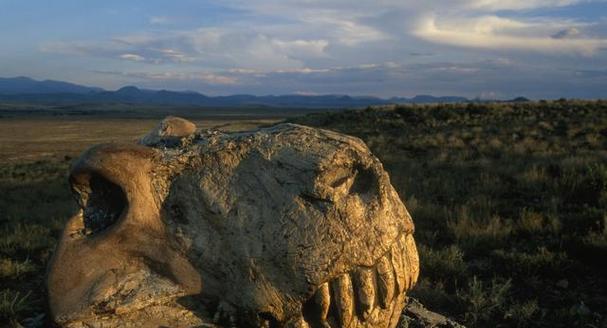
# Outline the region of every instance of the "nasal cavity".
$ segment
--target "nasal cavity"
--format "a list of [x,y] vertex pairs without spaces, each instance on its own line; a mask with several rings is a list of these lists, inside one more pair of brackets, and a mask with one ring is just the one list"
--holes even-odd
[[78,201],[83,210],[84,235],[90,235],[95,234],[106,229],[114,224],[119,220],[127,205],[127,199],[123,190],[116,184],[97,173],[86,174],[84,180],[82,177],[73,179],[72,187],[75,193]]

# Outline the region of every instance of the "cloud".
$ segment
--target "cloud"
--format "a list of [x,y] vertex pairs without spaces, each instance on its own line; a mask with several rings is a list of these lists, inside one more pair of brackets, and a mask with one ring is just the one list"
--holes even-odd
[[160,16],[151,16],[149,19],[149,23],[153,25],[161,25],[166,24],[170,22],[170,20],[168,17]]
[[557,39],[562,39],[575,37],[580,35],[581,33],[579,29],[574,27],[571,27],[564,29],[557,32],[551,36],[552,38]]
[[320,27],[326,31],[326,37],[330,39],[335,43],[339,43],[350,47],[359,45],[364,43],[382,41],[386,40],[390,38],[388,34],[375,27],[362,23],[353,19],[344,19],[342,14],[331,12],[322,12],[324,13],[313,15],[304,15],[300,18],[303,25],[310,26],[316,26]]
[[467,7],[471,8],[480,9],[491,11],[506,10],[517,10],[530,9],[554,7],[560,7],[569,6],[585,2],[592,2],[587,0],[471,0],[466,2]]
[[209,95],[247,94],[291,94],[304,92],[308,94],[332,94],[373,95],[385,97],[398,96],[410,97],[419,94],[448,95],[457,95],[469,97],[485,97],[510,99],[520,95],[536,99],[567,97],[595,97],[603,92],[607,77],[604,70],[553,69],[550,65],[544,67],[506,58],[500,57],[486,60],[438,61],[423,63],[406,63],[386,62],[382,63],[327,67],[322,69],[309,67],[295,69],[267,71],[239,68],[214,71],[179,71],[163,70],[157,66],[151,71],[109,72],[96,72],[105,75],[110,75],[128,81],[136,81],[136,85],[154,89],[196,90]]
[[[183,63],[195,60],[187,54],[178,49],[172,49],[167,47],[162,40],[151,39],[147,39],[140,37],[130,39],[126,37],[112,39],[108,41],[93,42],[89,41],[63,42],[53,42],[42,45],[40,49],[42,52],[89,57],[94,57],[112,59],[117,59],[158,65],[168,63]],[[136,41],[138,38],[146,41]]]
[[456,20],[451,22],[445,21],[440,27],[434,17],[430,17],[420,22],[413,34],[418,37],[428,41],[448,45],[484,49],[531,51],[552,54],[576,54],[591,55],[602,49],[607,47],[607,39],[601,38],[569,38],[580,34],[578,28],[572,27],[547,35],[536,33],[529,35],[523,35],[519,33],[530,33],[542,29],[535,24],[493,16],[472,19],[468,19],[466,23]]
[[169,18],[183,14],[169,10],[161,16],[145,16],[140,28],[121,34],[109,35],[104,39],[76,40],[47,43],[41,48],[46,52],[80,56],[81,60],[100,65],[99,70],[112,71],[119,67],[126,72],[103,75],[102,79],[133,80],[148,87],[194,90],[218,94],[241,93],[291,93],[301,91],[322,94],[330,93],[369,94],[388,96],[424,93],[464,95],[473,97],[494,92],[505,97],[521,95],[543,97],[550,93],[560,94],[576,80],[581,85],[574,90],[598,90],[597,84],[605,79],[601,74],[586,73],[607,65],[607,40],[607,21],[581,16],[581,10],[569,11],[561,7],[605,1],[561,0],[430,0],[422,1],[400,0],[226,0],[211,0],[212,4],[229,13],[229,19],[207,20],[200,26],[192,26],[191,19],[187,22]]
[[122,59],[138,62],[145,61],[145,57],[135,54],[127,53],[119,56]]
[[603,79],[607,78],[607,69],[605,70],[581,70],[575,71],[575,75],[578,77],[585,78],[596,78]]
[[201,28],[189,31],[173,31],[153,34],[149,33],[137,34],[115,37],[108,41],[96,42],[63,42],[47,43],[42,47],[42,51],[56,53],[107,58],[118,58],[129,61],[142,62],[159,65],[164,64],[193,64],[215,68],[241,67],[255,69],[286,69],[303,67],[305,60],[326,57],[326,50],[330,45],[328,40],[320,39],[290,38],[281,38],[251,30],[244,30],[236,28],[213,28]]
[[427,52],[426,53],[420,52],[411,52],[410,51],[409,56],[416,57],[429,57],[437,55],[435,53]]
[[[441,53],[421,41],[443,46],[454,46],[471,49],[531,52],[554,55],[594,55],[606,45],[605,32],[589,33],[592,24],[578,22],[572,19],[527,16],[518,18],[512,13],[503,18],[501,10],[517,11],[541,8],[551,8],[589,2],[581,0],[428,0],[423,2],[395,0],[359,0],[355,5],[345,0],[229,0],[221,4],[241,13],[242,19],[235,20],[198,28],[182,29],[174,28],[114,36],[110,40],[62,42],[44,46],[45,51],[128,60],[159,65],[188,64],[203,68],[232,68],[237,67],[264,70],[281,70],[297,68],[334,66],[338,62],[351,65],[367,62],[399,61],[405,58],[429,58],[418,54]],[[168,16],[150,16],[150,23],[161,24],[169,21]],[[135,54],[140,57],[120,57],[124,54]]]
[[162,82],[167,81],[185,81],[196,82],[214,85],[233,85],[238,83],[238,77],[209,72],[172,72],[168,71],[154,72],[130,72],[106,71],[96,70],[94,73],[124,77],[133,78],[144,81],[158,81]]

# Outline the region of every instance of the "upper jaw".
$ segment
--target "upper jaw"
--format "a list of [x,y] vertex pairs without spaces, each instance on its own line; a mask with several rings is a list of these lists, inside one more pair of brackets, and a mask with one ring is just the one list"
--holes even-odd
[[337,276],[320,285],[312,297],[303,306],[303,318],[308,326],[315,327],[337,326],[342,327],[373,327],[380,323],[392,320],[389,316],[392,311],[403,304],[406,291],[410,290],[416,282],[419,271],[419,265],[414,242],[411,234],[405,233],[399,236],[388,252],[378,259],[373,266],[355,266],[347,272]]
[[[373,266],[355,266],[346,272],[337,275],[318,285],[313,293],[301,305],[301,312],[292,314],[290,318],[279,318],[286,321],[287,326],[312,327],[330,326],[351,327],[374,327],[376,322],[385,322],[395,309],[399,309],[404,303],[405,293],[416,283],[418,271],[418,262],[417,255],[411,234],[403,233],[396,240],[387,252],[377,260]],[[106,285],[111,282],[111,278],[100,279],[95,285],[90,294],[94,299],[93,312],[88,316],[73,318],[59,323],[66,327],[78,327],[84,323],[92,327],[111,326],[135,326],[151,322],[157,322],[161,325],[180,327],[200,326],[205,327],[221,327],[217,324],[228,324],[237,319],[246,309],[238,308],[237,303],[229,306],[220,299],[206,303],[195,295],[197,307],[181,302],[185,293],[174,283],[143,270],[125,276],[119,283],[113,282],[116,287],[110,290]],[[278,322],[277,318],[261,316],[254,326],[271,325],[272,321]]]

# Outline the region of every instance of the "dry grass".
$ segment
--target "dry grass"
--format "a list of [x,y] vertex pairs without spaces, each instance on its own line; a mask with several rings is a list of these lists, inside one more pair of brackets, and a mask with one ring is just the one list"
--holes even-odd
[[[65,221],[76,210],[67,182],[67,174],[72,157],[93,144],[114,141],[133,141],[157,124],[159,120],[111,119],[101,118],[71,119],[0,119],[0,326],[21,327],[20,322],[39,327],[49,318],[45,314],[46,309],[44,275],[49,258]],[[215,127],[225,131],[248,130],[277,121],[249,119],[245,120],[208,120],[195,122],[202,128]]]
[[557,101],[558,102],[408,106],[378,108],[327,115],[311,115],[294,120],[299,123],[335,130],[360,137],[383,162],[395,187],[406,203],[414,219],[421,264],[421,279],[413,294],[434,310],[448,314],[472,327],[607,327],[607,271],[604,264],[607,254],[607,102]]
[[[26,119],[20,118],[0,119],[0,162],[19,162],[41,160],[53,160],[62,159],[66,156],[74,157],[90,145],[108,142],[120,142],[133,141],[144,135],[158,123],[160,119],[137,119],[99,118],[91,117],[86,119],[78,118],[32,118]],[[277,121],[276,119],[244,119],[226,120],[208,119],[206,120],[194,120],[198,127],[203,129],[216,128],[226,131],[249,130],[261,125],[270,124]]]
[[[607,254],[607,102],[549,102],[545,103],[414,106],[306,116],[295,122],[336,130],[361,137],[382,161],[391,176],[391,180],[413,215],[422,265],[421,279],[413,294],[434,310],[448,314],[473,327],[607,327],[607,271],[604,264]],[[39,321],[45,310],[44,269],[63,223],[75,209],[65,177],[70,161],[64,159],[92,143],[109,141],[113,138],[131,141],[156,124],[156,120],[116,120],[91,118],[87,120],[0,121],[0,147],[4,162],[0,167],[0,322]],[[221,125],[228,122],[209,121],[198,124]],[[246,123],[222,127],[233,130]],[[32,162],[41,158],[50,160]]]

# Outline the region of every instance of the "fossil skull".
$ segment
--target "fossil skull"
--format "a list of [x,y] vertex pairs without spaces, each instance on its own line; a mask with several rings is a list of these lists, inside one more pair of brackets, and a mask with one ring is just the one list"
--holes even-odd
[[328,131],[290,124],[282,124],[252,132],[225,134],[213,131],[184,134],[179,127],[192,128],[177,118],[168,118],[160,128],[178,122],[176,129],[157,129],[137,144],[107,144],[95,146],[85,152],[72,168],[70,182],[81,209],[67,224],[50,265],[48,283],[50,309],[54,320],[64,327],[160,326],[183,327],[195,326],[222,327],[395,327],[404,306],[406,292],[416,282],[419,266],[411,218],[379,161],[359,139]]

